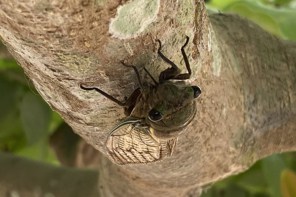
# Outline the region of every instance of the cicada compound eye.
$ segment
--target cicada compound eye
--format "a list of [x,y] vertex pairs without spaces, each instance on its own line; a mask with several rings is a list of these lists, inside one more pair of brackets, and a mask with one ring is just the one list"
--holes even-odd
[[197,86],[191,86],[193,90],[194,94],[194,98],[200,97],[199,96],[201,93],[201,89]]
[[148,115],[148,117],[150,120],[156,122],[154,121],[158,121],[162,119],[162,114],[157,110],[156,109],[152,109],[152,111],[151,109]]

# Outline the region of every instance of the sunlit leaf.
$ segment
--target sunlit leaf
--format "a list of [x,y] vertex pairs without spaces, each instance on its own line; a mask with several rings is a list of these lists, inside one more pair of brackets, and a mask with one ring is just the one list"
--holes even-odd
[[282,171],[281,176],[281,185],[282,197],[296,197],[296,176],[295,172],[294,172],[290,170],[286,169]]
[[236,13],[242,16],[244,16],[256,23],[262,27],[266,30],[273,33],[273,34],[281,36],[285,36],[284,35],[281,30],[280,26],[277,19],[273,17],[277,13],[273,13],[273,10],[264,6],[257,2],[241,1],[231,4],[224,9],[225,11],[230,12]]
[[16,155],[26,157],[34,160],[41,161],[53,164],[58,164],[58,162],[54,153],[48,145],[48,140],[46,139],[42,139],[37,142],[24,148],[19,150],[15,153]]
[[209,3],[210,6],[223,10],[224,8],[232,3],[237,2],[242,0],[210,0]]
[[13,68],[19,68],[19,66],[15,60],[7,59],[0,59],[0,70],[8,69]]
[[[256,23],[266,30],[276,35],[287,39],[296,40],[296,22],[295,17],[296,19],[296,13],[295,9],[290,8],[286,7],[279,8],[275,6],[266,6],[263,1],[251,0],[228,0],[226,1],[214,0],[207,6],[213,9],[213,7],[222,12],[227,13],[234,13],[244,17]],[[274,5],[286,5],[291,2],[273,2]]]

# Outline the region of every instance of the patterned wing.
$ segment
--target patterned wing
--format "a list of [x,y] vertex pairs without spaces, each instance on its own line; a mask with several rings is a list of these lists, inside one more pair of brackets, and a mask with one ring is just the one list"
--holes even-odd
[[128,164],[147,163],[154,162],[160,160],[167,155],[171,155],[176,142],[176,138],[174,139],[162,141],[151,136],[149,131],[149,127],[144,126],[136,122],[126,124],[122,124],[116,128],[111,133],[107,140],[106,145],[109,154],[115,163],[122,165]]

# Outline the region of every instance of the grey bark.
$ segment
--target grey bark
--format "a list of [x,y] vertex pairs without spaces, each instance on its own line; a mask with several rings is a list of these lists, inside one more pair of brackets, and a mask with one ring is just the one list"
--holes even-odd
[[32,1],[20,2],[16,0],[1,0],[0,5],[0,36],[45,100],[49,103],[80,136],[102,153],[106,155],[105,142],[109,131],[120,119],[124,118],[123,110],[118,106],[97,93],[81,91],[78,84],[84,82],[94,85],[119,98],[129,95],[136,87],[136,79],[132,70],[122,66],[119,61],[126,60],[140,68],[145,67],[157,78],[158,74],[167,67],[156,55],[157,46],[155,40],[160,39],[163,43],[165,53],[177,63],[181,62],[180,48],[187,34],[191,39],[187,50],[194,73],[190,83],[201,87],[202,95],[197,103],[198,112],[192,122],[180,136],[174,154],[160,162],[144,165],[116,166],[105,158],[101,160],[99,186],[102,196],[180,196],[199,195],[201,187],[226,177],[243,171],[259,159],[273,153],[295,150],[296,110],[296,44],[281,40],[267,33],[256,25],[233,15],[218,14],[207,16],[203,1],[155,1],[126,1]]

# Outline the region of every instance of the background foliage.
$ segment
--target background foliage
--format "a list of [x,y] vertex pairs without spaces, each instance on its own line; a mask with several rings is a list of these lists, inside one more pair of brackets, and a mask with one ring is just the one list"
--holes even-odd
[[[50,147],[50,139],[63,123],[62,119],[54,112],[48,106],[38,94],[28,78],[24,75],[23,71],[11,57],[5,53],[0,53],[0,151],[27,157],[33,159],[58,165],[59,163],[53,151]],[[246,172],[217,183],[203,194],[204,197],[296,197],[296,191],[296,153],[286,153],[284,154],[271,156],[258,162],[250,169]],[[296,40],[296,0],[211,0],[206,2],[210,13],[215,12],[229,12],[238,14],[255,22],[268,31],[287,40]],[[0,48],[5,47],[0,44]]]

